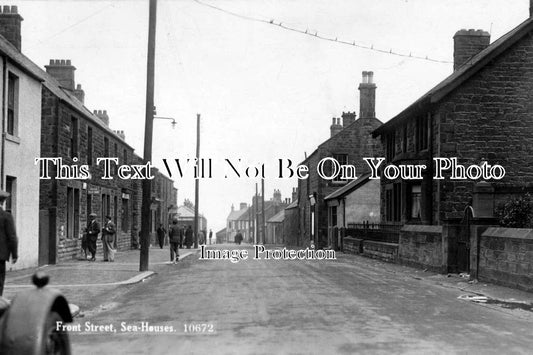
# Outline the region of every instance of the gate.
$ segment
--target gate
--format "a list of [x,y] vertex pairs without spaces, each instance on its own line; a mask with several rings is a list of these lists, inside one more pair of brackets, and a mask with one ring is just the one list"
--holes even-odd
[[461,272],[469,272],[470,268],[470,227],[473,216],[472,212],[472,208],[469,206],[465,209],[463,218],[460,224],[452,225],[449,226],[448,244],[448,271],[456,273]]

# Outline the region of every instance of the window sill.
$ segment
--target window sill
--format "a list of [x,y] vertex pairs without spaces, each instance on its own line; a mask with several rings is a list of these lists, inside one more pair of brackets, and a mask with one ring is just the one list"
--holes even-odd
[[6,140],[12,142],[16,144],[20,144],[20,138],[18,136],[12,135],[8,133],[5,133],[5,136]]

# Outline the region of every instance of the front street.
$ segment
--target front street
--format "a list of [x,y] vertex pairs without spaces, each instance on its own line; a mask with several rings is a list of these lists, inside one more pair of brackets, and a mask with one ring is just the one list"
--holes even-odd
[[[449,285],[445,276],[426,273],[422,271],[338,252],[336,260],[242,260],[236,263],[226,260],[200,260],[194,254],[175,265],[154,265],[157,275],[142,283],[129,287],[107,299],[102,295],[102,306],[95,310],[86,310],[84,318],[75,318],[75,324],[81,324],[82,332],[71,332],[74,354],[107,353],[110,348],[116,353],[132,354],[157,353],[166,354],[185,353],[266,353],[427,353],[526,353],[533,347],[532,329],[533,313],[522,309],[510,309],[494,304],[480,304],[457,298],[471,293]],[[82,331],[88,322],[89,326],[113,328],[97,332]],[[223,245],[221,249],[248,249],[252,255],[251,246]]]

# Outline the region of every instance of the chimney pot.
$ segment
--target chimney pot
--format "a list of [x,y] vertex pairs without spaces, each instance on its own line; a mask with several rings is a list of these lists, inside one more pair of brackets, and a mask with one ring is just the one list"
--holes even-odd
[[3,13],[8,14],[10,13],[10,6],[6,5],[4,5],[3,8]]
[[14,5],[12,5],[11,8],[11,13],[14,14],[18,14],[18,6]]
[[467,29],[461,29],[454,34],[454,71],[458,69],[473,57],[484,49],[490,45],[490,35],[488,32],[481,30]]

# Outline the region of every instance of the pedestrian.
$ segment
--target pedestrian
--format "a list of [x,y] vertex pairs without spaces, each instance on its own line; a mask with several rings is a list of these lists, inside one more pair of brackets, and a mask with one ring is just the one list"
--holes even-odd
[[116,230],[113,222],[111,216],[107,215],[106,218],[106,223],[102,231],[103,256],[103,261],[114,262],[114,255],[116,251],[114,247]]
[[178,222],[177,220],[173,220],[172,224],[169,229],[169,235],[170,255],[171,263],[176,264],[179,259],[179,245],[182,233],[182,229],[178,226]]
[[198,238],[199,244],[204,244],[205,242],[205,235],[203,231],[199,231],[198,234]]
[[185,232],[185,242],[187,249],[190,249],[192,244],[193,244],[193,233],[192,226],[190,225],[188,225],[187,229]]
[[91,258],[90,261],[95,261],[96,259],[95,257],[97,249],[97,242],[98,236],[100,232],[100,226],[96,219],[96,214],[92,212],[89,216],[89,221],[87,225],[87,245],[88,249],[91,254]]
[[183,227],[179,228],[180,233],[179,240],[179,248],[183,249],[183,245],[185,237],[186,229],[184,225]]
[[213,244],[212,243],[212,237],[213,233],[211,229],[210,228],[209,237],[209,245]]
[[13,216],[8,212],[4,211],[3,207],[5,200],[11,195],[7,192],[0,189],[0,296],[4,295],[3,294],[6,270],[6,263],[11,256],[11,264],[16,264],[18,257],[18,242]]
[[240,229],[235,236],[235,242],[239,245],[240,245],[243,239],[243,237],[240,231]]
[[162,223],[160,223],[158,228],[157,230],[158,242],[161,250],[162,249],[163,249],[166,233],[166,229],[164,228]]
[[84,260],[87,260],[87,253],[88,243],[87,228],[83,228],[83,230],[81,240],[81,245],[82,257],[84,257]]

